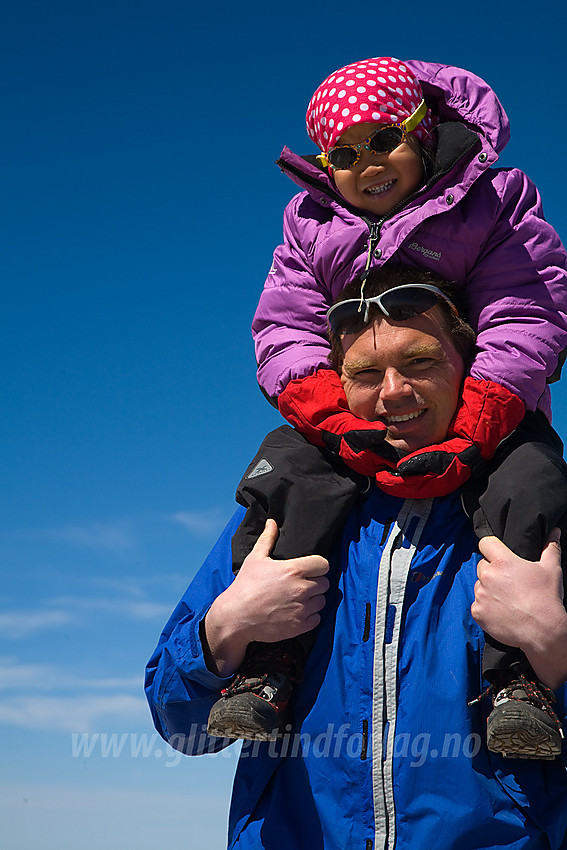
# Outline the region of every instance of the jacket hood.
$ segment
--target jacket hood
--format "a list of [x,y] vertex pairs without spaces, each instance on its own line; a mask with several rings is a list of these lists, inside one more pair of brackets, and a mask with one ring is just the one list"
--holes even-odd
[[488,140],[496,153],[500,153],[510,139],[509,120],[498,98],[490,86],[482,79],[469,71],[453,66],[407,59],[407,64],[421,83],[426,101],[433,113],[438,115],[440,122],[461,120]]
[[[468,71],[452,66],[414,60],[404,60],[421,83],[425,98],[433,114],[438,117],[440,125],[456,122],[466,128],[475,132],[480,137],[487,165],[493,165],[510,138],[509,120],[496,94],[484,80]],[[292,153],[288,148],[284,148],[277,163],[299,187],[308,191],[314,199],[323,206],[327,206],[334,201],[340,206],[358,214],[338,193],[326,170],[320,166],[314,155],[300,157]],[[459,136],[464,144],[463,131]]]

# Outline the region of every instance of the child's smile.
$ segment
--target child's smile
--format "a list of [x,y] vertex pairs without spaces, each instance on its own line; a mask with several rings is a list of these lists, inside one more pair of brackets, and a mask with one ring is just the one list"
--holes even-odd
[[[358,161],[351,169],[337,169],[333,171],[334,182],[342,196],[352,205],[378,215],[384,215],[406,197],[418,189],[423,183],[423,166],[417,140],[409,134],[408,140],[389,153],[377,154],[367,150],[362,150]],[[352,126],[341,137],[336,144],[358,144],[382,125],[378,124],[365,123]]]
[[380,183],[375,186],[370,187],[364,190],[367,195],[374,197],[385,193],[389,191],[396,184],[396,180],[388,180]]

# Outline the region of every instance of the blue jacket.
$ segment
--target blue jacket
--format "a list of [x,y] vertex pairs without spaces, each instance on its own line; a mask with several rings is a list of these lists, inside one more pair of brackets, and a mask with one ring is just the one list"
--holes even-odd
[[[306,850],[454,850],[484,850],[490,848],[567,849],[567,769],[561,758],[550,762],[507,760],[488,752],[485,741],[486,702],[470,707],[466,704],[484,689],[480,668],[483,634],[470,615],[478,557],[476,540],[456,494],[434,500],[402,500],[374,490],[354,509],[331,561],[332,581],[316,643],[309,657],[303,683],[297,689],[291,730],[278,742],[244,743],[235,781],[229,825],[229,847]],[[171,745],[191,755],[216,750],[230,742],[206,737],[208,711],[225,683],[206,668],[198,629],[211,602],[232,580],[230,539],[243,515],[243,508],[233,518],[168,622],[147,670],[147,695],[157,729]],[[558,693],[558,713],[565,720],[565,693]]]

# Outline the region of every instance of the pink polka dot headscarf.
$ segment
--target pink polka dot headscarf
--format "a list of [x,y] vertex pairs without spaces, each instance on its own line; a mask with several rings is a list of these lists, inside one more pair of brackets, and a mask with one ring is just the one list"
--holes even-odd
[[[421,85],[406,65],[398,59],[387,57],[378,57],[350,64],[334,72],[324,80],[315,92],[309,104],[306,117],[308,134],[322,152],[326,152],[335,145],[338,138],[350,127],[358,123],[398,123],[408,118],[416,111],[423,99]],[[412,132],[425,145],[431,144],[430,132],[436,122],[428,108],[425,116]]]

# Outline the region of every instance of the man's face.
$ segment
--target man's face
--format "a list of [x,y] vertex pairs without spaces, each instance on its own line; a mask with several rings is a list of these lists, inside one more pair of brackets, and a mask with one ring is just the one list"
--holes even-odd
[[351,412],[369,421],[382,420],[388,427],[387,441],[403,454],[440,442],[446,437],[448,427],[455,413],[464,374],[463,360],[454,347],[443,325],[442,314],[437,306],[423,314],[402,322],[395,322],[385,317],[377,317],[363,332],[343,337],[344,359],[341,378]]

